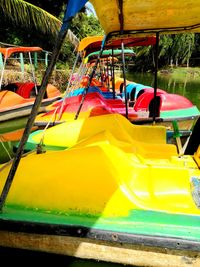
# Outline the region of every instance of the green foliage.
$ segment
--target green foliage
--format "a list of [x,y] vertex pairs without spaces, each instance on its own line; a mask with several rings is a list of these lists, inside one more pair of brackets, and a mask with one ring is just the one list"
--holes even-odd
[[[178,66],[179,65],[187,64],[189,67],[189,60],[195,53],[200,55],[200,50],[198,50],[200,39],[199,34],[187,33],[188,34],[161,35],[159,42],[159,68],[163,68],[165,66],[174,65]],[[135,49],[136,54],[135,67],[136,71],[143,71],[154,70],[154,55],[153,57],[154,49],[150,46],[146,47],[139,47]]]
[[17,46],[21,46],[23,45],[23,41],[21,37],[20,39],[20,36],[16,36],[16,34],[12,32],[8,32],[7,35],[6,42]]
[[16,45],[35,46],[39,46],[46,50],[51,51],[53,47],[58,31],[61,25],[61,21],[57,18],[51,14],[40,8],[26,1],[20,0],[0,0],[0,14],[1,18],[0,25],[0,41],[11,44]]
[[71,29],[74,34],[81,40],[83,38],[87,36],[102,35],[104,34],[104,32],[100,25],[100,24],[97,18],[92,14],[88,16],[88,15],[84,13],[80,13],[76,15],[72,22]]
[[134,50],[136,54],[135,61],[135,66],[132,68],[136,71],[140,71],[144,72],[152,70],[154,67],[153,53],[153,49],[152,46],[145,46],[143,47],[134,47]]
[[[80,40],[86,36],[103,35],[104,33],[97,18],[93,14],[89,15],[89,16],[85,13],[80,12],[73,20],[71,26],[71,30],[78,38]],[[76,52],[74,49],[74,47],[69,39],[67,39],[63,46],[62,51],[62,53],[60,57],[61,60],[68,63],[70,67],[72,66],[76,56]]]
[[159,57],[160,59],[160,63],[165,65],[172,64],[176,64],[176,66],[179,64],[183,64],[187,62],[191,56],[195,46],[195,34],[191,33],[186,33],[188,34],[165,35],[161,36],[159,47],[160,47]]
[[[30,0],[26,1],[20,0],[0,0],[0,14],[1,18],[0,27],[0,41],[16,45],[35,46],[39,46],[48,51],[52,51],[57,33],[60,28],[63,15],[65,10],[66,0]],[[160,35],[159,52],[159,68],[172,64],[177,66],[181,64],[185,64],[189,65],[191,57],[200,57],[200,35],[188,33],[187,34],[167,35]],[[103,35],[104,33],[96,16],[92,15],[87,15],[86,8],[83,8],[79,14],[72,20],[71,30],[80,40],[86,36]],[[137,70],[149,71],[154,69],[154,56],[153,58],[154,49],[150,46],[148,47],[142,47],[134,48],[136,55],[135,63]],[[60,61],[67,62],[67,66],[71,67],[75,58],[74,44],[72,44],[72,40],[68,38],[64,44],[60,56]]]
[[61,21],[55,17],[51,14],[40,8],[25,1],[21,0],[0,0],[0,15],[2,20],[4,24],[5,25],[9,23],[14,26],[18,26],[29,29],[29,31],[31,31],[36,30],[42,32],[44,34],[52,34],[54,37],[56,33],[57,35],[58,29],[59,29],[61,25]]

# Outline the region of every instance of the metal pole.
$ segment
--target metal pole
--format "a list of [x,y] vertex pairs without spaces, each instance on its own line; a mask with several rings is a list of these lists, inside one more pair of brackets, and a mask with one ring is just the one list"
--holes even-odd
[[115,79],[114,64],[114,50],[112,47],[112,73],[111,71],[112,75],[112,85],[113,95],[113,99],[115,99]]
[[3,60],[2,53],[0,53],[0,69],[3,69],[4,63],[3,65]]
[[156,116],[157,111],[156,113],[157,106],[156,104],[157,100],[156,98],[157,90],[157,81],[158,65],[158,56],[159,40],[159,32],[156,33],[156,38],[155,53],[155,67],[154,82],[154,95],[153,110],[153,122],[155,125]]
[[48,56],[49,54],[46,50],[45,52],[45,66],[48,67]]
[[23,53],[20,53],[20,65],[22,74],[24,75],[24,70],[25,72],[24,65],[24,60]]
[[1,71],[0,84],[0,90],[1,90],[3,82],[3,78],[5,70],[7,58],[7,50],[6,53],[4,57],[3,69],[2,67]]
[[108,60],[108,56],[106,59],[106,73],[107,71],[105,78],[106,76],[106,82],[108,90],[110,89],[109,82],[109,71]]
[[123,70],[124,86],[125,102],[126,114],[126,118],[128,118],[128,102],[126,88],[126,79],[125,68],[125,64],[124,49],[124,45],[122,41],[121,45],[122,53],[122,60]]
[[35,52],[33,53],[34,59],[34,66],[36,70],[38,67],[38,56],[37,52]]

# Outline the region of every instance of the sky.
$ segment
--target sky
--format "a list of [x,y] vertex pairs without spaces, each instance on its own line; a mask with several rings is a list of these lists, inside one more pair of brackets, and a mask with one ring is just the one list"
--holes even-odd
[[[92,10],[92,13],[96,16],[96,14],[93,6],[89,1],[88,3],[87,1],[86,6],[88,6],[88,8]],[[90,11],[86,11],[89,13],[87,14],[91,14],[91,12]]]

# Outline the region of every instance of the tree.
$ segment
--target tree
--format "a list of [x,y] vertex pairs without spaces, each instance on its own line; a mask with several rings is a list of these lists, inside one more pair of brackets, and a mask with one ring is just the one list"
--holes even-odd
[[188,33],[190,34],[185,35],[184,42],[183,41],[184,46],[182,50],[182,63],[185,63],[186,62],[188,68],[189,66],[189,59],[190,59],[195,46],[195,35],[192,33]]
[[83,12],[78,13],[72,21],[71,29],[76,35],[79,39],[81,39],[87,36],[104,35],[104,32],[97,18],[93,14],[89,15],[86,14],[84,9]]
[[9,23],[12,25],[16,27],[20,27],[24,29],[35,29],[40,32],[44,34],[50,34],[54,37],[61,25],[61,21],[49,13],[39,7],[22,0],[0,0],[0,10],[1,20],[2,18],[1,24],[4,23],[4,25],[9,24]]
[[[47,45],[46,49],[50,47],[54,44],[57,34],[62,24],[62,22],[56,17],[49,13],[43,9],[28,2],[21,0],[0,0],[0,14],[1,18],[0,31],[0,36],[5,37],[0,40],[7,38],[13,40],[13,44],[21,45],[20,38],[24,44],[24,39],[31,43],[31,41],[36,40],[38,46],[40,42],[41,43],[46,43]],[[77,46],[79,40],[76,37],[70,30],[68,33],[68,37],[73,44]],[[41,2],[39,1],[32,1],[33,2]],[[57,1],[50,1],[53,2],[59,2]],[[60,1],[63,3],[64,1]],[[43,42],[40,41],[43,40]]]

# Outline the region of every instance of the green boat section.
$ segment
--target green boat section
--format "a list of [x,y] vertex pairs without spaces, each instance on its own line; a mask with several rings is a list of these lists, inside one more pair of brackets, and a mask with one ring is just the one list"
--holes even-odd
[[14,131],[20,129],[24,128],[26,125],[27,121],[27,117],[20,117],[22,118],[18,118],[10,120],[4,121],[0,123],[0,134],[2,134]]
[[0,164],[4,163],[8,161],[12,158],[13,158],[15,154],[13,150],[13,148],[16,144],[16,142],[14,141],[9,141],[7,142],[0,142]]
[[146,235],[173,238],[180,238],[185,240],[200,241],[200,233],[199,229],[200,223],[200,217],[187,215],[171,214],[161,212],[140,210],[133,210],[131,214],[127,217],[116,217],[108,218],[110,217],[93,216],[86,214],[75,215],[73,214],[58,214],[54,213],[21,209],[18,207],[11,207],[6,206],[0,216],[0,220],[9,221],[13,221],[24,222],[32,224],[42,223],[43,224],[52,225],[71,226],[86,227],[90,229],[97,230],[140,235]]
[[197,107],[196,106],[192,106],[194,107],[183,109],[172,110],[166,111],[161,111],[160,117],[164,119],[167,118],[167,119],[174,118],[180,118],[178,117],[182,118],[187,117],[200,116],[200,113]]

